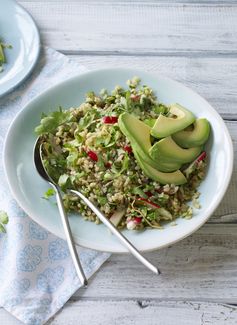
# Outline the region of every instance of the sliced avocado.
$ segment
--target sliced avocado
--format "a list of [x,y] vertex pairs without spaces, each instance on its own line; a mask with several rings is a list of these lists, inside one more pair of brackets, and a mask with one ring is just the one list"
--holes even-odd
[[149,151],[150,154],[153,159],[154,160],[160,158],[162,161],[162,157],[164,159],[169,159],[172,161],[174,161],[182,163],[187,163],[192,161],[199,155],[202,150],[202,146],[185,149],[182,148],[178,145],[174,141],[171,136],[169,136],[155,143]]
[[175,171],[181,168],[182,164],[179,162],[174,162],[167,160],[162,160],[158,159],[154,160],[147,154],[140,150],[140,151],[135,148],[137,147],[132,145],[133,152],[137,152],[146,163],[150,165],[154,168],[162,172],[170,172]]
[[141,168],[146,176],[162,184],[172,184],[179,185],[183,184],[187,182],[186,178],[180,170],[178,170],[174,172],[167,173],[161,172],[151,166],[144,161],[139,154],[135,152],[134,154]]
[[193,130],[183,130],[176,133],[172,134],[172,137],[177,144],[184,148],[189,148],[202,145],[207,141],[210,133],[210,125],[208,121],[204,118],[201,118],[196,120],[193,124]]
[[149,155],[149,150],[151,147],[150,132],[151,128],[147,125],[132,115],[127,113],[124,113],[120,115],[118,122],[120,128],[123,133],[129,140],[131,144],[133,151],[137,151],[144,161],[152,166],[152,167],[164,172],[168,172],[176,170],[180,168],[182,164],[166,160],[160,162],[159,159],[153,160]]
[[151,130],[151,135],[157,138],[161,138],[169,136],[172,134],[184,129],[195,121],[195,117],[191,112],[180,105],[178,104],[174,104],[170,106],[170,108],[169,113],[174,116],[167,117],[163,115],[159,115],[152,129]]
[[128,113],[124,113],[119,116],[118,123],[119,126],[124,135],[127,137],[133,146],[139,147],[139,149],[146,153],[149,149],[151,146],[150,136],[150,132],[151,128],[143,122],[141,121],[133,115],[132,115]]

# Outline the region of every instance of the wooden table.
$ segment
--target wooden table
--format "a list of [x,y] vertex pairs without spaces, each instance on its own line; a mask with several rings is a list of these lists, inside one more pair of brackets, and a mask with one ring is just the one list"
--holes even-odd
[[[226,123],[234,142],[235,158],[237,146],[237,1],[205,0],[156,1],[146,0],[127,1],[123,0],[105,1],[96,0],[92,1],[39,1],[19,1],[33,16],[40,29],[43,44],[54,48],[91,69],[116,66],[140,68],[167,76],[180,81],[201,94],[220,112]],[[153,275],[134,259],[124,255],[113,255],[95,275],[87,289],[80,289],[65,306],[49,323],[57,325],[77,324],[81,325],[146,324],[172,325],[237,324],[237,167],[235,163],[233,176],[228,192],[219,207],[211,218],[198,232],[175,245],[146,255],[155,264],[159,265],[164,274],[158,277]],[[17,320],[0,308],[0,325],[21,324]]]

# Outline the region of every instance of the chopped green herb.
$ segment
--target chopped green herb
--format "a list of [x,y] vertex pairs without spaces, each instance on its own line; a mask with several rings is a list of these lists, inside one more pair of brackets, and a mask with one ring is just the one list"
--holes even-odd
[[53,196],[55,195],[55,190],[53,188],[49,188],[44,194],[44,198],[47,199],[48,199]]
[[4,71],[3,70],[3,66],[6,62],[7,64],[7,61],[5,53],[5,49],[8,48],[9,48],[9,49],[13,47],[10,45],[4,44],[0,39],[0,72]]
[[49,115],[42,118],[41,121],[40,125],[35,128],[35,131],[38,136],[46,133],[50,133],[54,132],[55,129],[61,125],[70,121],[71,118],[72,120],[72,113],[71,115],[70,111],[63,111],[61,107],[60,107],[58,111],[53,112]]
[[6,212],[1,210],[0,213],[0,233],[6,233],[6,230],[4,225],[8,224],[9,220],[9,218]]

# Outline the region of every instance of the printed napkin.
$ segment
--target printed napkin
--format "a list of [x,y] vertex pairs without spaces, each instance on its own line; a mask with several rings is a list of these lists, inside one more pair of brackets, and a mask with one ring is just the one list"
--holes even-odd
[[[50,233],[32,220],[20,209],[10,193],[5,178],[2,161],[3,144],[6,132],[10,123],[16,114],[26,103],[49,87],[63,80],[86,70],[86,69],[67,57],[49,48],[43,48],[41,54],[40,59],[32,75],[12,93],[0,99],[0,197],[0,210],[6,211],[9,216],[9,222],[6,234],[0,234],[0,305],[24,323],[31,325],[43,324],[60,309],[81,285],[76,273],[65,241]],[[80,258],[87,277],[91,276],[103,263],[110,255],[86,249],[79,248]]]

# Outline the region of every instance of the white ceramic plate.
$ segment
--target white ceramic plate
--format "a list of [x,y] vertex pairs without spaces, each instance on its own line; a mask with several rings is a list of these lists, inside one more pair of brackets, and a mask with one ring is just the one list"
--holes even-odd
[[11,91],[29,75],[36,63],[40,52],[40,39],[38,30],[31,16],[18,4],[12,0],[3,0],[0,5],[0,38],[6,43],[12,45],[12,49],[6,49],[5,52],[7,62],[3,67],[4,71],[0,73],[0,96],[1,96]]
[[[37,173],[33,164],[33,148],[36,137],[33,130],[39,123],[42,110],[46,113],[56,109],[60,105],[65,108],[78,105],[84,101],[84,94],[92,89],[98,93],[102,87],[111,90],[117,85],[125,86],[126,80],[136,75],[142,78],[142,83],[151,86],[155,91],[160,101],[166,104],[177,102],[191,110],[198,117],[205,117],[211,122],[212,132],[206,148],[209,158],[209,165],[206,178],[200,186],[201,195],[200,200],[202,208],[195,211],[192,219],[186,220],[181,218],[177,219],[177,226],[168,225],[162,230],[151,229],[141,232],[124,230],[124,233],[141,252],[160,248],[178,241],[194,232],[207,220],[217,207],[226,191],[231,176],[233,163],[233,151],[231,139],[224,123],[219,115],[202,97],[183,85],[170,79],[136,70],[122,69],[108,69],[89,72],[70,79],[52,88],[29,103],[16,117],[11,125],[5,141],[4,162],[7,178],[12,192],[21,207],[38,223],[60,237],[64,236],[58,211],[56,206],[41,198],[49,186]],[[125,252],[126,250],[118,241],[104,226],[85,221],[79,216],[75,214],[70,216],[70,221],[76,242],[83,246],[94,249],[112,252]]]

